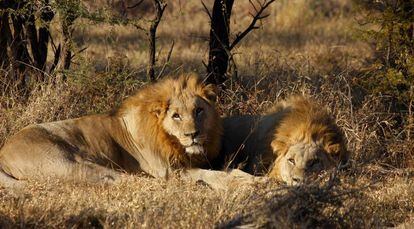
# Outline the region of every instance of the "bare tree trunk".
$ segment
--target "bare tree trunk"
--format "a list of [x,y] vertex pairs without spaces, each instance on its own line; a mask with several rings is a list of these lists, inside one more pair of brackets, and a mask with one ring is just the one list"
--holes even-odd
[[229,38],[230,30],[230,25],[229,23],[234,0],[215,0],[213,7],[212,15],[210,15],[209,11],[203,3],[205,9],[209,15],[211,20],[209,62],[208,61],[207,72],[208,74],[206,80],[208,83],[217,84],[221,84],[227,80],[226,74],[229,62],[229,60],[232,60],[231,55],[231,50],[244,38],[252,31],[260,27],[255,25],[259,21],[269,16],[270,15],[263,12],[276,0],[267,0],[254,2],[250,1],[251,6],[255,10],[255,14],[251,14],[252,20],[248,27],[244,31],[240,32],[230,44]]
[[61,54],[61,64],[62,64],[60,69],[66,70],[70,68],[71,61],[72,57],[72,44],[71,35],[64,35],[64,39],[62,47],[63,47]]
[[[58,58],[55,55],[55,62],[57,62],[56,67],[59,70],[67,70],[70,68],[71,62],[73,56],[72,54],[73,44],[72,37],[74,29],[73,24],[78,16],[78,11],[77,13],[75,8],[74,10],[72,5],[68,4],[62,11],[60,16],[61,26],[62,30],[63,40],[59,46],[59,50],[55,54],[59,54]],[[80,2],[72,2],[72,4],[80,4]],[[65,75],[62,75],[62,79],[65,79]]]
[[45,0],[40,8],[40,17],[42,24],[37,30],[34,9],[29,9],[31,10],[28,14],[28,18],[26,23],[26,27],[27,35],[29,40],[33,58],[34,64],[37,69],[41,71],[37,73],[39,83],[40,82],[45,80],[44,79],[46,68],[46,62],[48,49],[49,35],[50,35],[49,30],[49,23],[53,18],[54,14],[51,8],[50,9],[49,1]]
[[155,63],[155,58],[156,46],[155,42],[156,36],[156,30],[151,26],[148,36],[148,42],[149,48],[148,57],[147,74],[148,81],[151,82],[155,81],[155,69],[154,71]]
[[64,70],[70,69],[69,68],[71,63],[72,51],[72,37],[73,31],[71,27],[72,26],[72,22],[66,21],[67,22],[62,22],[63,40],[61,55],[60,59],[61,63],[59,69]]
[[31,50],[33,58],[34,64],[37,68],[39,68],[39,64],[38,62],[40,54],[39,52],[38,45],[37,28],[36,30],[35,17],[33,13],[34,12],[29,12],[28,17],[26,24],[26,31],[28,39],[30,43]]
[[27,66],[30,66],[32,62],[27,48],[26,34],[25,34],[23,25],[25,21],[23,16],[17,15],[13,15],[12,18],[14,33],[13,39],[11,44],[11,48],[13,57],[12,64],[16,70],[16,80],[19,90],[25,90],[27,85],[26,78],[27,69],[26,71]]
[[[5,11],[1,11],[0,26],[0,67],[10,67],[11,70],[7,80],[11,82],[23,95],[27,95],[28,89],[28,82],[33,81],[44,81],[45,76],[49,38],[49,24],[54,15],[53,11],[49,4],[49,0],[36,1],[22,0],[0,0],[0,9]],[[43,23],[39,26],[36,24],[38,15]],[[29,71],[34,74],[28,74]]]
[[209,60],[208,64],[207,69],[208,76],[207,77],[206,82],[214,84],[220,84],[227,80],[226,74],[228,66],[229,58],[229,38],[230,26],[229,22],[232,8],[234,0],[215,0],[212,13],[211,20],[210,40],[209,45],[210,50],[209,53]]
[[9,15],[6,11],[1,14],[0,25],[0,68],[5,68],[9,66],[10,62],[7,50],[8,50],[8,43],[10,42],[11,38],[11,33],[9,25]]
[[54,12],[49,4],[49,0],[45,0],[45,3],[42,8],[40,13],[40,17],[43,23],[39,29],[38,44],[39,49],[39,53],[40,53],[38,62],[39,64],[39,68],[40,68],[45,71],[46,69],[46,65],[48,50],[48,46],[50,34],[49,26],[54,16]]
[[149,52],[147,69],[147,73],[148,81],[152,82],[156,80],[155,75],[155,70],[154,70],[156,59],[155,61],[156,45],[156,34],[157,28],[161,19],[166,6],[166,4],[161,0],[153,0],[153,2],[155,10],[155,17],[152,21],[147,36],[148,36]]
[[414,105],[414,86],[410,86],[409,97],[410,97],[408,107],[408,114],[407,135],[407,140],[409,141],[411,140],[411,136],[414,129],[414,109],[413,111]]

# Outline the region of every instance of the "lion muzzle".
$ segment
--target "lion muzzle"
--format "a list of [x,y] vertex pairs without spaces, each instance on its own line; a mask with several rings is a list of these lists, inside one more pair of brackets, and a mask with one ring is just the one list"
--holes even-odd
[[188,154],[193,155],[203,154],[204,152],[204,147],[202,145],[198,144],[192,144],[192,145],[185,148],[185,152]]

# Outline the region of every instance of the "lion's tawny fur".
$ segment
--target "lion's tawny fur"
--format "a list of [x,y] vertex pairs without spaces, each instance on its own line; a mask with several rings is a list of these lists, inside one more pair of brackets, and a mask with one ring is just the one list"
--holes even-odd
[[[302,96],[293,96],[286,100],[279,103],[269,111],[272,113],[281,112],[288,110],[289,115],[285,115],[281,121],[279,126],[275,131],[272,146],[278,156],[286,153],[287,149],[286,147],[293,141],[300,141],[309,142],[313,139],[322,139],[325,146],[338,147],[339,158],[342,160],[347,160],[348,153],[345,147],[346,146],[342,132],[329,112],[321,105]],[[331,150],[327,150],[328,153],[334,152]]]
[[[102,178],[115,179],[120,174],[115,171],[138,172],[145,172],[156,177],[166,177],[171,169],[182,168],[193,168],[208,167],[211,160],[215,158],[219,152],[222,129],[220,118],[215,108],[215,92],[212,86],[205,85],[196,74],[183,74],[178,79],[168,78],[144,87],[134,95],[126,99],[117,110],[110,114],[94,115],[69,120],[31,125],[23,129],[8,140],[0,152],[0,169],[5,174],[2,181],[8,181],[7,176],[14,179],[37,179],[40,175],[49,176],[55,176],[67,179],[74,179],[78,176],[88,180],[93,180],[99,182]],[[204,110],[202,122],[206,124],[196,130],[201,131],[204,149],[203,153],[191,155],[185,152],[185,148],[174,135],[165,131],[162,124],[169,108],[170,101],[175,99],[181,110],[194,109],[195,103],[203,105]],[[199,127],[190,121],[187,121],[193,129]]]
[[[330,113],[322,105],[302,96],[293,96],[288,99],[277,104],[270,112],[276,113],[279,112],[287,111],[287,113],[281,121],[278,127],[274,132],[271,144],[275,158],[279,158],[287,153],[290,146],[298,142],[303,142],[308,143],[319,142],[325,153],[329,154],[336,164],[347,161],[349,156],[349,151],[347,151],[344,137],[342,131],[337,125]],[[274,163],[269,175],[273,177],[280,177],[278,163]]]
[[130,112],[134,113],[133,109],[139,112],[138,122],[142,129],[147,132],[142,136],[144,143],[154,149],[154,152],[159,152],[161,156],[174,165],[180,166],[190,166],[190,163],[197,163],[192,166],[204,166],[208,165],[207,159],[211,160],[217,156],[220,149],[222,130],[222,125],[221,120],[218,114],[215,110],[212,114],[214,117],[214,122],[207,124],[211,127],[208,134],[209,138],[209,144],[205,145],[207,154],[198,158],[190,158],[184,153],[183,148],[175,138],[164,131],[160,125],[166,114],[165,111],[168,107],[170,99],[174,97],[193,97],[197,96],[201,97],[210,103],[211,109],[215,109],[215,88],[211,85],[205,85],[201,82],[201,78],[193,74],[183,75],[177,79],[172,78],[168,78],[159,83],[143,88],[135,95],[125,100],[125,101],[115,113],[115,116],[127,116]]
[[287,99],[279,102],[264,115],[231,117],[224,119],[223,153],[231,163],[231,166],[238,166],[244,168],[246,172],[262,175],[266,175],[283,180],[280,175],[281,158],[285,156],[292,147],[299,145],[303,151],[298,153],[302,153],[306,150],[312,149],[319,150],[325,154],[331,154],[328,159],[337,164],[347,159],[348,153],[342,132],[326,109],[322,106],[308,98],[303,96],[292,96]]

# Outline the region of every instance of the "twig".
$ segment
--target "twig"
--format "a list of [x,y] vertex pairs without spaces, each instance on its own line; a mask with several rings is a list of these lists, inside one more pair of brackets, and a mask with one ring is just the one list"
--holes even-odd
[[146,29],[143,27],[135,23],[132,23],[132,24],[135,28],[144,32],[147,33],[147,29]]
[[174,41],[175,40],[173,40],[169,51],[165,62],[157,77],[158,80],[163,74],[170,60],[172,52],[173,52],[174,44],[175,44]]
[[87,49],[89,47],[87,46],[81,49],[75,53],[71,55],[71,59],[72,59],[77,55],[81,53]]
[[245,36],[253,30],[260,28],[259,26],[256,26],[257,21],[261,20],[268,17],[269,15],[270,14],[262,15],[265,9],[271,4],[276,1],[274,0],[268,0],[270,1],[265,0],[262,4],[258,3],[260,4],[260,9],[257,9],[253,2],[250,0],[249,1],[250,3],[254,9],[256,13],[255,15],[251,14],[251,15],[253,18],[250,24],[243,32],[239,33],[229,47],[229,50],[232,50]]
[[142,0],[140,1],[135,4],[131,6],[128,6],[125,8],[130,9],[134,8],[140,5],[144,0]]
[[59,44],[57,48],[54,44],[55,48],[54,53],[54,60],[49,70],[50,74],[51,73],[54,71],[58,64],[60,59],[61,53],[61,44]]
[[44,73],[47,77],[51,77],[50,76],[47,72],[43,70],[38,68],[35,66],[31,64],[26,63],[22,61],[16,60],[16,62],[22,64],[35,70],[42,73],[43,75]]
[[207,7],[203,1],[201,1],[202,4],[205,10],[205,11],[209,17],[210,21],[212,20],[212,16],[210,12]]

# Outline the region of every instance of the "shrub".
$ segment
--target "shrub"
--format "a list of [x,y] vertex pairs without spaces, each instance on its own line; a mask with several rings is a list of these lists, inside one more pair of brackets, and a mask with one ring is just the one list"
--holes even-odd
[[366,0],[355,2],[363,14],[361,23],[363,26],[360,33],[365,40],[374,44],[376,49],[376,57],[365,71],[362,83],[370,92],[385,94],[393,97],[395,101],[397,112],[403,114],[404,126],[407,130],[407,136],[410,137],[410,129],[413,129],[414,95],[414,36],[413,32],[414,22],[414,0]]

